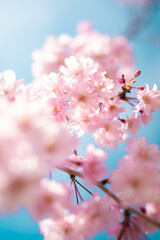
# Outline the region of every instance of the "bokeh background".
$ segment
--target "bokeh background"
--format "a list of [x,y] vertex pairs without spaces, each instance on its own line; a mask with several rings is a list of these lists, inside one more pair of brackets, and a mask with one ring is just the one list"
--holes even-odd
[[[76,24],[82,20],[89,20],[97,30],[112,35],[117,35],[125,33],[129,37],[134,50],[136,67],[142,71],[142,76],[138,79],[143,83],[147,81],[151,87],[155,82],[160,90],[160,4],[158,0],[157,5],[153,5],[148,8],[143,8],[135,6],[126,6],[119,0],[22,0],[0,0],[0,72],[8,69],[12,69],[17,73],[17,79],[24,78],[26,82],[32,82],[31,63],[32,65],[31,53],[36,49],[41,48],[47,35],[59,35],[63,33],[67,33],[73,36],[76,34]],[[5,240],[42,240],[43,238],[39,232],[38,225],[30,216],[25,209],[21,209],[13,214],[0,215],[0,239]],[[156,112],[154,115],[153,121],[139,131],[139,136],[144,135],[149,141],[149,143],[156,143],[160,146],[160,133],[159,129],[160,121],[160,114]],[[109,152],[109,158],[106,165],[110,168],[116,167],[117,161],[124,153],[124,145],[119,145],[118,150]],[[82,144],[79,150],[79,154],[84,154],[85,145],[91,141],[90,135],[85,135],[82,139]],[[58,172],[52,175],[59,180],[66,180],[67,176],[61,176]],[[106,233],[96,235],[95,240],[107,239]],[[160,240],[160,231],[149,237],[153,240]]]

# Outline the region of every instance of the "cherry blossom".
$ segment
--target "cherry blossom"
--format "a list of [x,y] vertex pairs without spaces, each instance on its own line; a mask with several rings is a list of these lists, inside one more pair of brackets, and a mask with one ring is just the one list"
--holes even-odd
[[135,109],[134,109],[136,113],[140,111],[141,110],[143,110],[146,115],[148,115],[155,111],[159,111],[158,110],[160,106],[160,93],[157,89],[157,87],[155,84],[150,90],[148,84],[146,84],[146,88],[144,90],[140,90],[137,94],[136,92],[136,98],[141,102],[137,105],[136,105]]
[[90,199],[92,200],[87,201],[81,205],[79,210],[78,211],[78,217],[80,226],[79,227],[84,236],[92,238],[94,237],[97,231],[101,232],[105,230],[107,226],[111,226],[114,221],[118,221],[120,220],[122,216],[119,206],[118,206],[109,198],[104,197],[100,198],[98,195],[94,197],[96,198]]
[[43,217],[51,217],[56,220],[60,219],[67,215],[68,209],[72,206],[71,203],[69,196],[70,192],[69,185],[65,184],[58,183],[52,180],[45,179],[41,179],[40,186],[34,194],[34,199],[30,208],[31,214],[37,219],[39,219]]
[[39,160],[34,157],[29,156],[31,157],[29,158],[23,159],[23,161],[20,159],[12,159],[13,161],[9,163],[7,169],[1,169],[0,174],[1,179],[0,190],[0,212],[9,212],[14,211],[21,207],[27,206],[27,207],[31,206],[32,202],[32,198],[31,197],[37,189],[38,188],[40,179],[43,173],[43,172],[40,165],[38,161]]
[[128,116],[123,125],[123,128],[127,130],[127,132],[133,136],[137,136],[137,132],[141,127],[141,116],[136,117],[135,114],[132,114],[130,118]]
[[147,140],[143,137],[140,138],[136,140],[134,139],[129,139],[128,141],[128,145],[129,155],[128,155],[132,160],[147,164],[150,163],[157,168],[158,167],[160,163],[159,164],[160,154],[160,150],[158,149],[158,145],[154,144],[151,144],[147,145]]
[[74,215],[69,215],[71,216],[66,216],[63,220],[59,221],[55,221],[51,219],[46,219],[41,221],[40,224],[41,233],[44,235],[44,239],[47,240],[55,239],[60,240],[68,240],[73,239],[82,240],[84,239],[83,235],[79,232],[78,226],[76,220],[76,216]]
[[93,137],[94,137],[96,142],[101,145],[106,147],[109,150],[112,145],[115,150],[117,147],[118,142],[122,142],[123,143],[125,138],[125,134],[124,130],[123,130],[120,122],[116,121],[112,121],[105,119],[104,120],[100,119],[97,118],[98,123],[98,127],[93,131]]
[[120,162],[120,165],[118,169],[113,171],[112,182],[112,188],[115,191],[121,192],[123,195],[123,199],[126,204],[131,203],[138,204],[142,204],[148,202],[153,201],[157,199],[159,194],[160,178],[160,176],[158,170],[153,167],[149,165],[145,165],[145,166],[138,162],[125,159]]
[[0,96],[4,96],[10,101],[14,101],[17,96],[23,93],[25,87],[24,86],[24,81],[23,79],[19,80],[16,79],[16,75],[14,71],[10,70],[7,70],[0,74],[0,84],[1,82],[0,89]]
[[106,113],[108,119],[112,119],[111,120],[115,118],[119,118],[119,114],[125,111],[126,109],[122,107],[120,107],[118,106],[124,103],[124,101],[120,100],[118,99],[120,98],[116,98],[112,100],[109,99],[109,101],[104,102],[104,106],[105,106],[101,112]]
[[75,149],[73,156],[72,154],[67,160],[66,166],[76,170],[78,169],[78,170],[82,171],[83,169],[84,163],[85,165],[86,158],[82,156],[77,155],[77,153]]
[[[53,36],[49,36],[46,41],[42,49],[34,51],[33,56],[33,61],[32,69],[34,77],[38,78],[45,74],[48,74],[52,72],[58,72],[60,66],[64,64],[65,58],[72,56],[80,57],[83,56],[91,58],[102,67],[103,71],[107,70],[111,77],[117,75],[122,72],[126,72],[126,74],[130,74],[133,70],[133,59],[132,50],[126,38],[122,36],[112,37],[108,35],[97,32],[91,27],[90,23],[85,23],[84,26],[82,21],[82,25],[77,25],[86,27],[77,27],[79,34],[72,38],[67,35],[62,35],[57,38]],[[86,29],[87,30],[78,30],[81,28]]]
[[52,72],[57,72],[59,68],[59,66],[63,64],[65,58],[70,56],[72,52],[70,48],[71,41],[71,37],[67,35],[62,35],[57,39],[56,37],[50,36],[47,38],[44,46],[42,50],[37,50],[33,52],[33,58],[34,62],[32,66],[33,74],[36,78],[37,78],[43,75],[44,74],[48,74]]
[[84,178],[89,185],[95,185],[98,179],[102,179],[106,177],[107,168],[106,170],[105,165],[105,164],[103,160],[107,157],[107,154],[101,149],[96,149],[93,147],[95,146],[90,144],[90,145],[87,146],[86,153],[86,160],[83,166],[83,168]]

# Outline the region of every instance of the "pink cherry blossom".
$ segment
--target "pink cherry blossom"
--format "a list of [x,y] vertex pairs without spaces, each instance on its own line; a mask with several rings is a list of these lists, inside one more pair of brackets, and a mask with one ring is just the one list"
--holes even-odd
[[[26,142],[29,150],[33,154],[37,156],[41,161],[52,166],[64,164],[66,158],[73,150],[77,145],[78,140],[77,140],[76,136],[72,136],[66,125],[60,125],[45,113],[43,106],[39,105],[37,101],[35,102],[27,102],[21,99],[11,104],[5,102],[3,109],[2,118],[4,123],[1,127],[1,136],[2,140],[9,139],[17,139],[17,146],[19,146],[20,142]],[[7,105],[7,109],[4,109],[5,105]],[[10,132],[7,130],[11,129]]]
[[40,186],[34,194],[32,204],[30,208],[31,214],[37,219],[39,219],[43,217],[51,217],[56,220],[63,218],[67,213],[69,208],[71,207],[71,202],[69,197],[70,191],[69,185],[55,182],[54,180],[42,179],[40,183]]
[[140,111],[141,110],[143,110],[146,115],[148,115],[155,111],[159,111],[158,110],[160,106],[160,91],[157,90],[157,87],[154,83],[154,86],[150,90],[148,84],[146,84],[146,88],[144,90],[140,90],[139,92],[135,94],[137,99],[141,102],[134,108],[134,110],[136,113]]
[[96,127],[94,131],[93,129],[93,137],[94,137],[96,142],[101,145],[106,147],[108,149],[113,146],[114,149],[118,148],[117,147],[118,142],[124,142],[125,137],[125,133],[123,129],[122,128],[121,123],[117,121],[112,121],[105,119],[102,120],[102,119],[97,118],[96,120],[98,124],[97,129]]
[[44,236],[44,239],[47,240],[55,239],[58,240],[72,240],[70,239],[84,240],[84,239],[83,235],[79,232],[78,225],[76,221],[76,216],[74,215],[71,215],[67,216],[63,219],[59,221],[54,221],[54,220],[49,218],[41,221],[40,224],[40,228],[41,232]]
[[123,199],[126,204],[134,203],[135,204],[142,204],[146,202],[152,201],[158,198],[159,193],[160,177],[158,170],[153,167],[149,165],[145,165],[145,166],[138,162],[125,159],[120,162],[120,165],[118,169],[113,171],[112,180],[111,178],[112,184],[112,189],[115,191],[121,192],[123,196]]
[[102,113],[106,113],[108,119],[112,119],[111,120],[115,118],[119,118],[119,114],[125,111],[126,109],[122,107],[120,107],[118,106],[124,103],[124,101],[120,100],[118,99],[120,98],[116,98],[112,100],[110,100],[110,99],[102,104],[104,104],[104,107],[102,111],[100,112]]
[[67,35],[62,35],[57,38],[53,36],[49,36],[46,41],[42,49],[34,51],[32,56],[34,61],[32,67],[33,74],[36,79],[40,77],[45,74],[49,74],[51,72],[58,72],[59,67],[64,64],[65,58],[72,56],[80,57],[83,56],[92,58],[103,70],[108,72],[111,78],[117,76],[123,72],[126,72],[126,74],[130,74],[133,70],[133,56],[131,47],[128,42],[127,39],[121,36],[116,37],[112,37],[108,35],[97,32],[91,26],[91,24],[82,22],[82,24],[79,24],[78,30],[79,34],[72,38]]
[[0,83],[1,81],[0,90],[0,94],[1,96],[5,96],[9,101],[14,101],[17,96],[18,95],[23,93],[25,87],[24,86],[24,81],[23,79],[19,80],[16,80],[16,75],[14,71],[10,70],[7,70],[0,74]]
[[78,170],[82,171],[83,169],[84,163],[85,165],[86,158],[82,156],[77,155],[77,153],[78,152],[74,151],[74,154],[70,156],[67,160],[66,166],[76,170]]
[[111,78],[114,77],[119,74],[119,70],[121,73],[124,72],[130,73],[133,69],[133,64],[132,51],[127,41],[124,37],[121,36],[113,37],[108,36],[110,35],[102,34],[93,30],[93,31],[86,32],[76,36],[73,40],[71,45],[74,52],[76,56],[86,56],[91,58],[101,66],[105,72],[107,68],[107,72]]
[[151,164],[156,167],[160,167],[159,158],[160,160],[160,151],[158,147],[159,146],[155,144],[151,144],[147,145],[148,140],[144,138],[146,137],[142,137],[136,140],[134,139],[129,139],[128,142],[128,146],[129,156],[132,160],[147,164]]
[[127,119],[125,121],[123,125],[123,127],[127,132],[128,133],[132,135],[133,136],[137,136],[137,132],[141,127],[141,116],[136,117],[135,114],[132,114],[130,118],[127,116]]
[[92,80],[92,78],[96,72],[97,71],[98,65],[96,65],[92,59],[87,57],[83,57],[77,58],[73,56],[69,57],[71,58],[66,58],[65,61],[66,68],[65,66],[61,66],[59,70],[66,78],[66,82],[67,81],[67,77],[69,77],[71,82],[71,78],[72,80],[73,81],[77,79],[81,79],[86,77],[90,77],[91,79],[89,80]]
[[115,89],[116,85],[113,79],[108,78],[106,73],[104,72],[103,71],[101,78],[98,79],[100,80],[95,82],[97,83],[95,83],[99,92],[100,97],[106,99],[106,98],[110,98],[115,95]]
[[50,107],[52,114],[51,112],[52,116],[53,116],[57,119],[56,120],[60,122],[65,120],[67,115],[67,102],[62,98],[54,97],[52,97],[48,99],[48,103]]
[[105,196],[100,198],[98,195],[93,198],[85,202],[81,205],[79,210],[77,214],[78,218],[78,224],[80,224],[79,228],[82,233],[87,237],[93,238],[95,235],[97,231],[101,232],[105,230],[107,226],[108,227],[111,226],[114,221],[120,221],[122,214],[118,205],[116,205],[114,201],[108,197]]
[[42,97],[49,95],[54,96],[54,97],[60,95],[60,94],[63,90],[62,85],[62,80],[59,75],[53,72],[54,73],[47,74],[49,75],[44,75],[39,79],[34,80],[33,84],[32,84],[37,91],[37,92],[41,94]]
[[143,110],[140,110],[141,116],[142,121],[144,125],[147,125],[152,119],[153,115],[152,114],[146,115]]
[[44,74],[48,74],[52,72],[57,72],[61,64],[62,66],[65,58],[70,56],[72,52],[70,48],[71,37],[67,35],[62,35],[58,38],[51,36],[49,36],[46,40],[46,41],[42,49],[43,50],[38,50],[34,51],[32,55],[34,62],[32,66],[32,68],[33,74],[35,78],[38,78],[44,75]]
[[0,190],[0,196],[1,194],[0,203],[0,212],[11,212],[16,210],[20,207],[22,207],[27,206],[27,207],[31,206],[32,202],[32,198],[31,197],[37,189],[39,185],[39,182],[43,172],[41,167],[38,161],[38,159],[34,158],[36,157],[30,156],[30,158],[22,159],[24,160],[20,159],[13,158],[11,163],[11,161],[10,161],[7,169],[1,169],[0,174],[1,179]]
[[80,108],[78,105],[78,107],[70,109],[68,116],[70,120],[71,118],[72,123],[72,127],[75,131],[78,136],[81,137],[85,132],[89,132],[92,127],[94,124],[93,119],[92,119],[94,115],[94,109],[90,109]]
[[95,149],[94,145],[91,144],[87,146],[86,153],[86,160],[83,166],[83,168],[84,178],[89,185],[96,185],[98,179],[101,179],[106,177],[107,169],[105,168],[105,164],[104,160],[106,159],[107,155],[102,149]]

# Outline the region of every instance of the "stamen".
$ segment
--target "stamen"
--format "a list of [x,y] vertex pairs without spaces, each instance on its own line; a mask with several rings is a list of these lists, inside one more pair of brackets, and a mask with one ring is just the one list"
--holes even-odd
[[79,101],[85,103],[86,101],[86,96],[83,95],[79,97]]

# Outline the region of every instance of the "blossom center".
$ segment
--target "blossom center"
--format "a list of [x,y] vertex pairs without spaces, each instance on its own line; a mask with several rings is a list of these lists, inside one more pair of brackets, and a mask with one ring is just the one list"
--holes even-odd
[[112,111],[115,110],[116,110],[116,106],[115,105],[111,105],[110,108]]
[[26,184],[23,179],[18,179],[20,178],[16,179],[11,183],[10,187],[12,192],[18,194],[16,193],[23,192],[21,191],[25,188]]
[[150,103],[151,99],[149,96],[147,96],[143,98],[145,102],[146,103]]
[[132,128],[132,127],[134,123],[131,121],[129,121],[128,124],[128,128]]
[[54,108],[54,112],[58,113],[59,111],[56,105]]
[[51,204],[53,201],[53,197],[49,195],[45,195],[44,197],[44,201],[48,204]]
[[82,95],[79,97],[79,101],[85,103],[86,101],[86,96]]
[[140,152],[140,157],[144,160],[146,160],[148,157],[148,152],[144,150]]
[[109,125],[106,125],[105,127],[105,131],[108,132],[109,130]]
[[135,178],[131,179],[130,183],[132,187],[136,188],[140,186],[140,180],[138,178]]
[[51,143],[49,144],[48,144],[45,146],[47,151],[51,153],[55,151],[55,145]]

